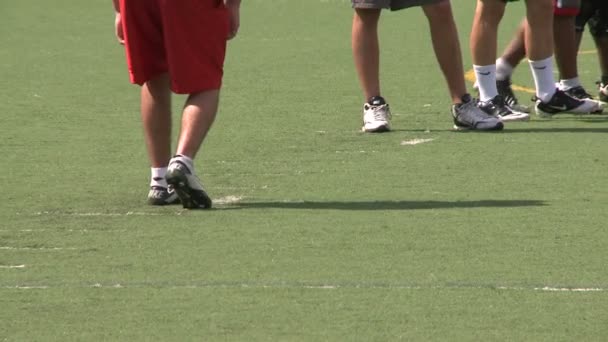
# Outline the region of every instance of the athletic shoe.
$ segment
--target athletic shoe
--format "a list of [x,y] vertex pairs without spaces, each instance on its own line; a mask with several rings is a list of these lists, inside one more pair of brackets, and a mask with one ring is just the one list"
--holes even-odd
[[[571,96],[580,100],[589,99],[589,100],[593,100],[593,96],[586,91],[583,86],[576,86],[578,87],[571,88],[567,90],[564,90],[567,94]],[[603,108],[601,106],[595,111],[591,112],[591,114],[600,114],[603,112]]]
[[176,204],[180,202],[179,198],[176,193],[172,188],[167,188],[160,186],[151,186],[148,195],[148,204],[161,206],[162,205],[167,205]]
[[458,104],[452,106],[452,113],[455,130],[468,130],[491,131],[503,130],[504,125],[498,118],[488,115],[477,106],[477,101],[473,99],[468,94],[462,97],[462,103]]
[[608,103],[608,84],[605,84],[601,82],[598,82],[599,98],[600,101]]
[[579,114],[601,113],[602,107],[600,102],[590,99],[578,99],[561,90],[557,89],[551,100],[546,103],[537,98],[533,98],[536,102],[536,113],[542,117],[550,117],[556,114],[564,113]]
[[478,106],[482,110],[487,114],[499,118],[502,122],[523,121],[529,121],[529,114],[523,112],[519,112],[514,110],[505,104],[504,99],[501,95],[496,95],[493,99],[483,102],[479,102]]
[[174,189],[184,208],[191,209],[209,209],[212,205],[212,201],[205,191],[199,179],[190,170],[185,164],[177,160],[174,160],[170,162],[166,176],[166,180]]
[[581,100],[586,99],[593,99],[593,96],[586,91],[583,86],[577,86],[572,88],[565,90],[567,89],[563,89],[564,92],[569,95],[573,97]]
[[383,132],[390,131],[390,123],[391,115],[389,106],[382,97],[376,96],[369,99],[368,103],[364,103],[363,113],[364,111],[363,120],[362,132]]
[[530,113],[530,107],[519,103],[512,89],[511,84],[512,84],[510,78],[503,80],[497,80],[496,83],[498,94],[502,96],[505,104],[515,112],[524,113]]

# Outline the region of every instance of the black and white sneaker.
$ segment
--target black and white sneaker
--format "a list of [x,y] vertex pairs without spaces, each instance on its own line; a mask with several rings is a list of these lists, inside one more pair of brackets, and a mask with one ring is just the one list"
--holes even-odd
[[593,96],[586,91],[583,86],[578,86],[568,89],[561,89],[569,95],[573,97],[581,100],[586,99],[593,99]]
[[511,83],[511,79],[508,78],[504,80],[497,80],[496,83],[498,94],[502,96],[505,104],[515,112],[526,113],[530,113],[530,107],[526,106],[527,105],[520,104],[512,89]]
[[532,99],[536,101],[536,105],[535,107],[537,115],[544,117],[551,117],[556,114],[564,113],[579,114],[601,113],[603,109],[600,102],[590,99],[579,99],[572,96],[561,90],[557,89],[551,100],[545,103],[536,97]]
[[451,110],[454,124],[454,129],[460,131],[464,130],[495,131],[502,130],[504,126],[502,122],[498,118],[487,114],[479,108],[475,99],[472,99],[468,94],[462,97],[462,103],[453,105]]
[[487,114],[499,118],[502,122],[523,121],[529,121],[529,114],[523,112],[519,112],[514,110],[505,104],[504,98],[500,95],[496,95],[493,99],[483,102],[479,102],[478,106],[482,110]]
[[205,191],[199,179],[191,171],[186,165],[178,160],[172,160],[169,165],[166,177],[168,184],[173,187],[184,208],[191,209],[210,209],[212,206],[212,201]]
[[171,187],[167,188],[160,186],[151,186],[149,191],[147,200],[148,204],[158,206],[176,204],[180,203],[179,196],[178,198],[177,194]]

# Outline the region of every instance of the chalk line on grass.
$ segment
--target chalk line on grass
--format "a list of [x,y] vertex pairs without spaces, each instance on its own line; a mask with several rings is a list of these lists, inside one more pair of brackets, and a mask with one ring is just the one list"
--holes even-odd
[[90,284],[70,285],[71,284],[45,285],[5,285],[0,287],[6,289],[55,289],[78,288],[113,289],[173,289],[177,290],[182,289],[301,289],[324,290],[356,289],[405,290],[485,290],[508,291],[552,292],[571,293],[602,292],[607,292],[608,288],[604,287],[584,287],[542,286],[501,286],[489,284],[483,285],[453,285],[449,284],[431,285],[410,285],[388,284],[367,284],[363,283],[359,284],[354,283],[348,284],[316,284],[294,283],[213,283],[182,284],[162,283],[119,283],[105,284],[98,282]]
[[0,250],[12,250],[16,251],[25,250],[46,251],[50,251],[69,250],[76,250],[76,248],[68,247],[24,247],[4,246],[0,246]]
[[430,138],[428,139],[413,139],[401,141],[400,145],[404,146],[413,145],[417,145],[434,141],[434,139]]

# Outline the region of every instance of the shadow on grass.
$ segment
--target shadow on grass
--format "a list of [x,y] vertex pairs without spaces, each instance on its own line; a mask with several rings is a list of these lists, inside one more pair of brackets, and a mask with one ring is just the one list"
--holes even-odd
[[319,201],[285,202],[253,202],[249,203],[245,202],[235,204],[234,208],[249,209],[269,208],[288,209],[315,209],[338,210],[413,210],[436,209],[477,208],[506,208],[525,207],[544,206],[548,205],[543,201],[537,200],[480,200],[478,201],[361,201],[329,201],[325,202]]
[[509,128],[505,130],[505,133],[608,133],[608,127],[604,128]]

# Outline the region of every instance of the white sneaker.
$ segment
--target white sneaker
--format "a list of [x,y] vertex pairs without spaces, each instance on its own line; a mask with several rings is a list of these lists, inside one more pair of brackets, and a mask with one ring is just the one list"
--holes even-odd
[[383,132],[390,131],[390,121],[391,115],[389,106],[382,97],[377,96],[370,99],[370,101],[364,105],[363,125],[362,130],[364,132]]

